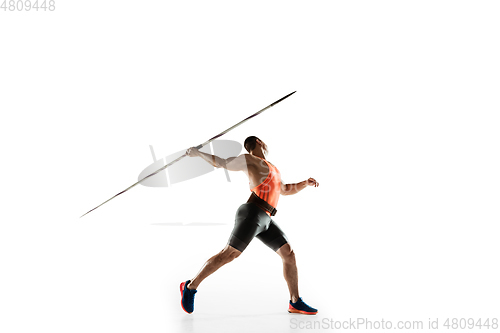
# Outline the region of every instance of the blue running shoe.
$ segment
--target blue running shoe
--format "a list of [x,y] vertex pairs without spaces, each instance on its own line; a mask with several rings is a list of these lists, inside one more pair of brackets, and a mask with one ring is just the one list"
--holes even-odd
[[197,291],[198,290],[191,290],[187,288],[188,283],[189,284],[190,280],[185,281],[187,282],[183,282],[180,284],[181,300],[181,305],[183,309],[186,313],[191,314],[194,310],[194,298]]
[[318,310],[309,306],[303,301],[301,297],[299,297],[298,301],[295,303],[289,302],[289,307],[288,312],[291,313],[298,313],[302,314],[313,315],[317,314]]

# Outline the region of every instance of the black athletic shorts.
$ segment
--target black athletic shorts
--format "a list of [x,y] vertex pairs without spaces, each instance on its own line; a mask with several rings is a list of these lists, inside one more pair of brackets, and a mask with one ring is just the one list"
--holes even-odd
[[228,242],[228,244],[242,252],[243,252],[254,237],[256,237],[273,250],[277,251],[280,247],[288,242],[285,234],[266,212],[253,203],[244,203],[238,209],[235,218],[235,224]]

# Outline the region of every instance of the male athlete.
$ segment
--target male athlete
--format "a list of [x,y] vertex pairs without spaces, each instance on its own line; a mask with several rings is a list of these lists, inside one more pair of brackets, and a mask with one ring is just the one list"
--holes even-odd
[[227,244],[223,250],[209,259],[204,265],[197,276],[180,284],[181,298],[181,306],[185,312],[190,313],[194,312],[194,297],[198,287],[202,281],[221,267],[239,256],[255,236],[273,250],[282,258],[285,279],[288,285],[290,295],[290,299],[288,312],[313,315],[317,313],[317,309],[310,307],[299,297],[298,286],[298,278],[295,255],[284,233],[272,219],[276,212],[279,195],[290,195],[295,194],[308,186],[318,187],[319,183],[315,179],[311,178],[296,184],[283,184],[280,173],[276,167],[266,160],[268,150],[266,144],[255,136],[249,136],[244,143],[244,147],[250,153],[226,159],[204,153],[193,147],[187,150],[186,154],[191,157],[199,156],[215,167],[222,167],[231,171],[243,171],[248,177],[252,193],[247,203],[241,204],[236,213],[234,227]]

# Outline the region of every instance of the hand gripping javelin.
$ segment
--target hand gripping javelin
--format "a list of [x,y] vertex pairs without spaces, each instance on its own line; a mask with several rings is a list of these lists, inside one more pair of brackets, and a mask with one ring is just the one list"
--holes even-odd
[[[201,148],[212,141],[220,137],[250,119],[256,116],[287,98],[297,91],[294,91],[257,112],[248,117],[236,124],[217,135],[208,140],[200,145],[196,146],[197,150]],[[184,154],[173,161],[162,167],[156,171],[140,180],[132,185],[104,202],[81,216],[80,218],[84,216],[94,210],[121,194],[127,191],[141,182],[146,179],[154,175],[172,165],[188,155]]]

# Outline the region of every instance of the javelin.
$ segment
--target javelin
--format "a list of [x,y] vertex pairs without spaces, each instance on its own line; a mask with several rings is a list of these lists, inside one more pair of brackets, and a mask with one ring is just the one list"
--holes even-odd
[[[296,91],[293,92],[278,100],[268,106],[246,118],[238,123],[203,143],[195,147],[195,148],[199,149],[214,140],[220,137],[243,123],[252,118],[258,115],[267,109],[273,106],[287,98],[296,92]],[[154,175],[170,166],[187,156],[187,154],[184,154],[171,162],[149,175],[140,180],[126,189],[120,192],[114,196],[104,202],[81,216],[80,218],[84,216],[94,210],[103,205],[117,196],[127,191],[141,182],[146,179]]]

